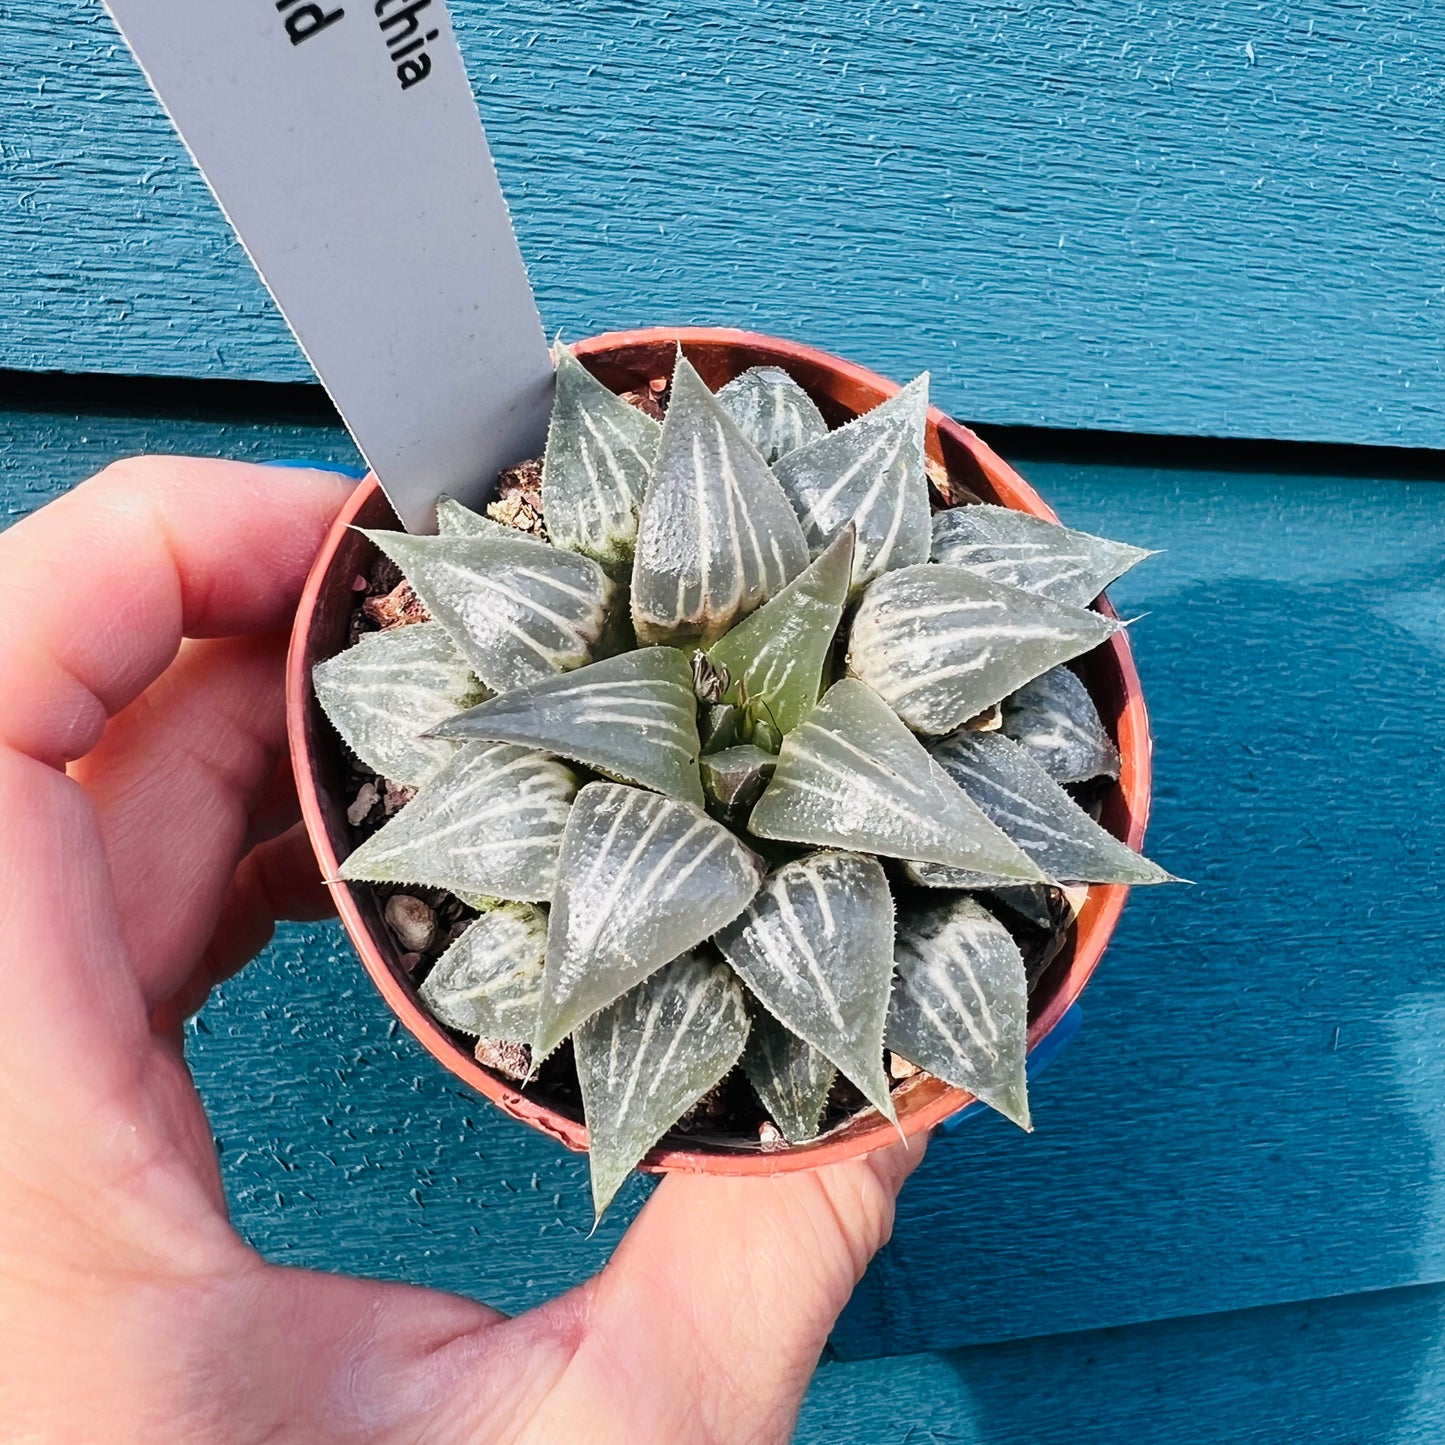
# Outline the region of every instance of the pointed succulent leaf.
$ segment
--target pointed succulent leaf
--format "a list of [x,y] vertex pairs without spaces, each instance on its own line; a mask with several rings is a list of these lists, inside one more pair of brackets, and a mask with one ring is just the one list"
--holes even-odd
[[483,529],[466,535],[418,536],[393,531],[365,531],[366,535],[399,566],[431,614],[445,628],[483,682],[497,693],[585,664],[604,627],[615,586],[593,561],[478,517]]
[[1027,988],[1024,959],[1010,934],[988,911],[972,899],[959,897],[911,909],[900,915],[896,948],[897,976],[885,1035],[888,1048],[956,1087],[964,1089],[1027,1130],[1031,1128],[1025,1074],[1027,1047]]
[[774,777],[750,816],[748,828],[759,837],[848,849],[891,857],[937,862],[1026,883],[1045,878],[1037,866],[985,817],[876,694],[857,680],[845,679],[833,685],[801,725],[784,739]]
[[963,567],[1002,585],[1006,585],[1081,607],[1093,601],[1111,582],[1153,553],[1143,549],[1079,532],[1019,510],[983,503],[952,507],[933,516],[932,560]]
[[704,799],[697,766],[699,747],[690,667],[685,654],[673,648],[657,647],[626,653],[509,692],[444,722],[433,730],[437,737],[514,743],[574,760],[607,775],[701,805]]
[[932,754],[949,775],[999,828],[1008,834],[1051,878],[1068,883],[1154,884],[1172,881],[1171,876],[1102,828],[1016,743],[1000,733],[960,733],[935,745]]
[[1054,667],[1003,700],[1003,733],[1024,747],[1057,783],[1082,782],[1099,776],[1118,777],[1121,759],[1116,745],[1109,736],[1083,682],[1068,667]]
[[928,403],[928,376],[923,374],[879,406],[825,436],[780,458],[775,473],[800,516],[810,549],[817,553],[852,521],[858,534],[852,567],[853,591],[888,570],[926,562],[931,544],[930,514],[923,446]]
[[848,595],[855,534],[850,525],[798,576],[777,595],[712,646],[707,656],[713,665],[725,667],[732,681],[726,699],[737,704],[756,702],[784,735],[817,703],[824,671]]
[[893,971],[893,904],[884,870],[877,860],[854,853],[820,851],[787,864],[769,877],[742,915],[716,935],[715,943],[770,1015],[828,1057],[888,1119],[895,1117],[882,1061],[883,1035]]
[[407,787],[420,788],[437,773],[454,751],[454,744],[421,736],[432,724],[487,695],[441,625],[431,621],[363,635],[355,645],[314,667],[313,683],[319,703],[348,746],[367,768]]
[[710,800],[729,807],[749,807],[759,796],[776,767],[777,757],[749,743],[726,748],[702,758],[700,764],[704,791]]
[[933,734],[948,733],[1050,668],[1091,649],[1119,629],[1117,620],[997,584],[961,568],[927,563],[891,573],[870,584],[855,614],[849,641],[848,671],[874,688],[914,731]]
[[727,966],[688,955],[669,963],[578,1029],[574,1041],[577,1067],[589,1137],[589,1157],[595,1213],[600,1217],[631,1170],[686,1111],[729,1072],[743,1051],[749,1028],[743,991]]
[[546,912],[528,903],[502,903],[483,912],[440,957],[419,988],[420,997],[433,1016],[450,1027],[473,1036],[496,1039],[529,1040],[533,1032],[541,995],[547,932]]
[[705,753],[712,753],[739,745],[741,728],[744,717],[741,709],[726,703],[703,707],[699,717],[699,731]]
[[733,418],[769,463],[825,435],[828,429],[826,422],[808,393],[781,368],[764,366],[749,369],[725,385],[717,394],[718,402]]
[[565,765],[533,751],[505,744],[469,744],[462,746],[423,790],[344,861],[339,874],[352,881],[408,883],[439,887],[461,894],[517,901],[543,901],[551,896],[567,813],[577,786],[575,775]]
[[904,861],[902,869],[904,876],[911,882],[919,886],[974,891],[992,891],[1009,886],[1017,881],[992,873],[956,867],[932,861]]
[[633,557],[640,504],[653,466],[661,429],[656,421],[615,394],[590,373],[567,347],[556,347],[556,392],[543,465],[542,495],[548,535],[557,546],[592,557],[611,574],[625,576]]
[[695,807],[619,784],[596,782],[581,789],[567,822],[553,899],[542,1010],[533,1043],[535,1057],[544,1058],[582,1021],[614,1001],[665,963],[697,945],[745,909],[763,878],[760,860],[729,831]]
[[831,1060],[768,1015],[764,1010],[754,1016],[741,1064],[765,1110],[789,1143],[798,1144],[816,1137],[837,1070]]
[[436,504],[437,531],[439,535],[486,535],[497,523],[450,497],[442,497]]
[[631,606],[637,635],[642,644],[697,638],[706,647],[779,590],[805,567],[809,556],[797,518],[767,464],[688,363],[679,354],[654,472],[644,501],[632,578]]

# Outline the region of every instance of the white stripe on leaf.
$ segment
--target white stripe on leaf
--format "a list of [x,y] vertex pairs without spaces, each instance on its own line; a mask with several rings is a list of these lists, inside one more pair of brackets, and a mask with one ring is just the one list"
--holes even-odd
[[[1004,831],[1051,877],[1063,883],[1157,884],[1176,880],[1101,827],[1052,779],[1024,748],[1001,733],[963,733],[948,738],[932,747],[933,757],[994,823]],[[938,876],[921,880],[937,886],[977,886]]]
[[966,568],[1002,585],[1012,586],[1065,603],[1083,606],[1093,601],[1118,577],[1153,553],[1146,550],[1070,529],[1022,511],[988,504],[968,504],[946,509],[933,516],[932,560]]
[[479,530],[436,536],[419,536],[387,531],[364,532],[400,568],[436,621],[442,624],[479,677],[495,692],[504,692],[586,663],[604,628],[616,588],[594,561],[479,517]]
[[1049,670],[1002,701],[1002,732],[1023,746],[1057,783],[1082,782],[1099,776],[1118,777],[1120,765],[1119,750],[1108,734],[1084,683],[1069,669],[1061,666]]
[[589,1136],[589,1157],[595,1213],[600,1217],[631,1170],[690,1107],[729,1072],[743,1051],[749,1026],[742,989],[727,966],[689,956],[678,957],[579,1027],[574,1038],[575,1056]]
[[542,500],[548,535],[556,546],[592,557],[612,575],[626,577],[634,553],[639,510],[656,455],[661,429],[655,420],[617,396],[587,370],[567,347],[559,345],[555,350],[558,381],[543,465]]
[[849,638],[848,671],[875,689],[913,730],[932,734],[948,733],[1049,669],[1095,647],[1121,625],[1097,613],[996,584],[962,568],[929,563],[892,572],[869,585],[854,617]]
[[471,1036],[526,1042],[532,1037],[541,997],[547,934],[546,912],[528,903],[503,903],[485,910],[437,961],[418,990],[422,1001],[437,1020]]
[[717,392],[718,402],[733,418],[769,463],[825,435],[828,425],[807,392],[781,368],[764,366],[748,369]]
[[701,805],[703,798],[697,763],[699,748],[691,667],[686,656],[675,648],[655,647],[626,653],[520,688],[446,721],[434,731],[439,737],[510,742],[569,758],[610,776]]
[[596,782],[581,789],[568,820],[553,898],[543,1007],[534,1041],[534,1055],[541,1060],[581,1023],[671,959],[697,945],[742,912],[758,889],[763,869],[757,857],[728,830],[694,806],[618,784]]
[[960,897],[901,911],[895,948],[897,972],[886,1032],[887,1048],[954,1086],[965,1089],[1025,1129],[1031,1129],[1025,1073],[1027,1046],[1027,989],[1024,960],[1010,933],[984,908],[972,899]]
[[803,723],[785,738],[772,779],[750,816],[748,828],[759,837],[945,864],[1016,882],[1047,881],[1038,867],[986,818],[877,695],[857,680],[845,679],[833,685]]
[[772,1017],[829,1058],[889,1120],[895,1118],[882,1061],[882,1042],[892,974],[893,907],[886,877],[877,859],[846,852],[821,852],[790,862],[771,875],[742,915],[716,935],[715,943]]
[[810,549],[817,554],[851,522],[857,533],[851,584],[854,591],[886,571],[927,561],[931,541],[930,515],[923,447],[928,404],[928,376],[924,373],[879,406],[821,438],[780,458],[774,469],[801,519]]
[[679,354],[653,476],[645,496],[632,576],[631,605],[636,634],[643,644],[698,639],[706,646],[780,590],[805,567],[809,556],[795,514],[762,456],[722,408],[691,365]]
[[455,750],[455,744],[421,736],[431,725],[488,695],[440,624],[429,621],[363,635],[356,644],[313,668],[313,682],[317,699],[342,738],[366,767],[406,787],[420,788],[434,777]]
[[754,1016],[742,1062],[743,1067],[762,1105],[788,1143],[798,1144],[816,1137],[837,1070],[831,1060],[768,1015],[763,1009]]
[[348,880],[429,885],[457,893],[520,901],[544,901],[551,895],[567,814],[578,784],[573,772],[563,764],[526,749],[505,744],[463,744],[432,781],[377,832],[358,847],[341,866],[340,875]]

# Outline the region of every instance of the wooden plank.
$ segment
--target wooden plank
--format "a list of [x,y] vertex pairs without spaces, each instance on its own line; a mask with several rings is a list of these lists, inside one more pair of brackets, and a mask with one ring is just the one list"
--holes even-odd
[[816,1376],[795,1437],[796,1445],[1121,1445],[1281,1445],[1433,1445],[1445,1435],[1445,1287],[1423,1286],[1265,1309],[883,1360],[824,1363]]
[[[1445,442],[1445,378],[1436,279],[1445,265],[1436,176],[1445,31],[1405,0],[1344,7],[1327,0],[1263,9],[1252,0],[948,5],[885,0],[862,11],[843,0],[697,0],[674,13],[603,3],[455,0],[456,19],[549,327],[573,334],[664,319],[736,324],[811,340],[901,377],[928,366],[947,408],[986,422],[1439,446]],[[0,331],[0,367],[288,379],[306,367],[95,0],[37,0],[0,11],[7,123],[0,159],[0,263],[12,325]]]
[[248,460],[312,459],[353,465],[360,461],[355,449],[320,389],[256,385],[217,386],[213,384],[160,383],[112,378],[43,378],[0,374],[0,526],[20,517],[117,459],[147,453],[219,455]]
[[1445,490],[1433,483],[1082,467],[1055,462],[1024,467],[1066,519],[1166,550],[1113,590],[1124,614],[1148,613],[1133,632],[1157,740],[1153,855],[1197,886],[1138,891],[1087,995],[1080,1037],[1033,1091],[1036,1134],[1027,1138],[991,1116],[936,1142],[901,1207],[895,1241],[871,1272],[834,1337],[845,1354],[886,1353],[1204,1312],[1445,1277],[1445,1231],[1440,1162],[1445,1144],[1445,994],[1439,977],[1445,696],[1438,684],[1445,641]]
[[[896,1243],[868,1278],[835,1340],[845,1353],[900,1353],[1445,1278],[1445,1201],[1441,1198],[1445,1008],[1438,972],[1445,783],[1439,765],[1445,491],[1428,482],[1048,462],[1023,467],[1071,521],[1168,549],[1117,592],[1126,613],[1153,609],[1135,633],[1158,736],[1159,791],[1152,852],[1198,884],[1137,897],[1087,999],[1083,1034],[1037,1086],[1034,1137],[986,1118],[937,1143],[902,1204]],[[623,1207],[590,1242],[583,1163],[462,1094],[391,1022],[334,930],[300,929],[218,995],[194,1032],[190,1051],[215,1123],[238,1225],[270,1255],[296,1263],[408,1277],[522,1308],[580,1277],[600,1262],[647,1186],[635,1180]],[[0,413],[0,497],[13,516],[118,454],[148,449],[340,456],[347,447],[321,414],[296,409],[279,419],[201,404],[195,387],[147,417],[139,409],[154,390],[88,405],[81,385],[71,401]]]

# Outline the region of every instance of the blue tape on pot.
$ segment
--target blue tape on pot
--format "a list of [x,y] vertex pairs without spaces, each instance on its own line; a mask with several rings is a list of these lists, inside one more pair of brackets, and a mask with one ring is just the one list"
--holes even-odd
[[[1050,1032],[1028,1055],[1026,1067],[1027,1078],[1031,1083],[1052,1064],[1079,1032],[1082,1022],[1082,1009],[1077,1003],[1070,1007]],[[982,1102],[976,1101],[939,1123],[938,1129],[944,1133],[952,1133],[967,1120],[988,1109]]]
[[287,468],[322,471],[338,474],[353,480],[360,480],[366,476],[366,468],[332,462],[306,459],[283,458],[265,461],[264,465]]

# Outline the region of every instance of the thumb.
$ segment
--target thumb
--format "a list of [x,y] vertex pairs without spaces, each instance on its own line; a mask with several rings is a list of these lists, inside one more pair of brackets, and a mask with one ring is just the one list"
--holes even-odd
[[[603,1388],[628,1400],[641,1440],[785,1442],[829,1332],[867,1265],[891,1234],[896,1194],[924,1153],[924,1139],[840,1164],[771,1178],[724,1178],[673,1174],[663,1181],[592,1288],[587,1335],[599,1347],[611,1377]],[[637,1419],[641,1402],[652,1400],[657,1419]]]

